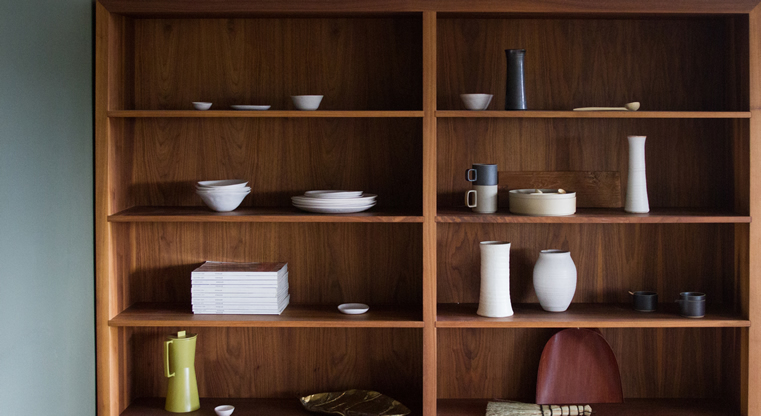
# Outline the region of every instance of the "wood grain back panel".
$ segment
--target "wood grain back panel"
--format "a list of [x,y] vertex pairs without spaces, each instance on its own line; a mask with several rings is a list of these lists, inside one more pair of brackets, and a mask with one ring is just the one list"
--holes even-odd
[[[314,393],[345,390],[355,388],[379,391],[399,400],[410,399],[419,400],[422,393],[422,330],[414,329],[240,328],[199,328],[191,331],[198,334],[195,364],[200,396],[220,398],[295,398]],[[136,397],[165,397],[167,384],[163,371],[163,342],[167,335],[185,328],[141,328],[134,330],[129,341],[132,349],[131,383]]]
[[728,28],[727,18],[695,18],[651,19],[539,19],[461,18],[439,19],[438,30],[439,59],[438,72],[438,109],[463,109],[459,93],[489,93],[495,95],[488,109],[504,109],[506,69],[505,49],[526,49],[525,66],[525,83],[528,108],[534,110],[569,110],[576,107],[607,106],[621,106],[626,102],[640,101],[642,110],[702,111],[741,110],[744,101],[736,90],[743,84],[729,81],[730,66],[742,63],[731,59],[731,49],[729,45],[737,40]]
[[625,191],[628,181],[628,135],[645,135],[648,195],[651,207],[733,208],[733,178],[731,120],[584,119],[438,119],[438,206],[464,206],[463,194],[472,187],[464,178],[463,172],[474,163],[496,163],[500,171],[606,171],[619,172],[621,179],[621,189]]
[[[603,329],[602,334],[613,350],[619,365],[625,398],[723,398],[726,391],[720,387],[725,373],[731,372],[736,363],[727,353],[728,348],[735,348],[736,344],[723,338],[724,332],[735,332],[741,329],[693,328],[683,329]],[[534,401],[538,366],[544,345],[556,331],[552,329],[438,329],[438,398],[505,398],[530,402]]]
[[138,19],[134,21],[135,46],[135,109],[152,110],[192,109],[191,101],[211,101],[214,109],[226,109],[233,104],[271,104],[273,109],[294,109],[290,95],[325,95],[320,107],[324,110],[420,110],[422,106],[422,23],[419,17],[395,17],[391,18],[289,18],[235,19]]
[[556,172],[509,172],[501,171],[499,175],[499,206],[507,207],[509,200],[509,190],[518,189],[564,189],[569,192],[576,192],[576,207],[581,208],[622,208],[624,204],[624,198],[621,188],[621,181],[619,172],[588,172],[578,171]]
[[573,303],[631,303],[628,290],[658,291],[660,303],[673,302],[681,291],[698,291],[706,293],[711,302],[732,304],[737,287],[733,280],[734,272],[734,224],[509,224],[438,224],[438,303],[477,303],[479,299],[480,281],[480,261],[479,242],[490,240],[508,241],[512,243],[510,259],[511,300],[517,303],[538,303],[533,288],[533,269],[541,249],[558,249],[569,250],[578,272],[577,288]]
[[166,119],[136,119],[134,137],[130,138],[134,152],[130,185],[123,184],[118,191],[127,193],[132,205],[167,206],[198,206],[204,204],[195,193],[195,181],[219,179],[247,179],[253,192],[243,201],[242,206],[291,206],[291,197],[315,189],[343,189],[360,190],[378,195],[378,208],[399,207],[422,211],[422,153],[421,120],[416,119]]
[[266,262],[284,261],[289,263],[289,290],[292,304],[339,304],[347,302],[361,302],[369,304],[390,304],[421,305],[422,293],[422,257],[421,224],[243,223],[142,223],[132,225],[132,245],[135,251],[130,260],[129,276],[122,279],[129,296],[127,305],[137,302],[190,302],[190,276],[192,271],[205,261]]

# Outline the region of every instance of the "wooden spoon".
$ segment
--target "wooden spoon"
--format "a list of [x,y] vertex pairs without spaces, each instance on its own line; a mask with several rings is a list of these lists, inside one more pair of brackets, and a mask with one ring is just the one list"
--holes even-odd
[[624,105],[624,107],[592,107],[574,108],[573,111],[637,111],[640,107],[640,102],[631,102]]

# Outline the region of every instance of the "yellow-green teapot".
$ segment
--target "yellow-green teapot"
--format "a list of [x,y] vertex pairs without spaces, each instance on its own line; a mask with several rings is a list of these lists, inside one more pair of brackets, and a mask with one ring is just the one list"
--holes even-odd
[[164,341],[164,365],[165,375],[168,379],[168,388],[165,409],[170,412],[180,413],[191,412],[200,409],[198,389],[194,364],[197,334],[186,334],[185,330],[171,335]]

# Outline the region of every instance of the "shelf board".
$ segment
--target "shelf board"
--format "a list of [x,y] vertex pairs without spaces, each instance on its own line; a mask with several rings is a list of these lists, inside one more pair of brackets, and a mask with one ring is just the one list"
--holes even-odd
[[409,215],[409,212],[400,211],[370,211],[348,214],[318,214],[301,211],[293,207],[259,208],[240,208],[231,212],[214,212],[205,207],[151,207],[142,206],[131,208],[109,216],[108,221],[113,222],[292,222],[316,222],[339,223],[348,222],[411,223],[423,223],[423,217],[419,215]]
[[[301,404],[298,398],[289,399],[231,398],[200,398],[201,409],[190,414],[197,416],[215,416],[214,407],[221,405],[231,405],[235,407],[234,415],[301,416],[314,416],[314,414],[305,410]],[[137,398],[120,416],[165,416],[171,413],[164,410],[165,398]],[[420,400],[412,400],[394,397],[410,409],[413,415],[422,415],[422,408]]]
[[423,111],[283,111],[279,110],[255,111],[217,110],[198,111],[194,110],[110,110],[107,115],[112,118],[423,118]]
[[[652,416],[739,416],[740,413],[720,401],[701,399],[625,399],[625,403],[619,404],[591,404],[594,416],[638,416],[645,415]],[[438,399],[437,404],[437,416],[484,416],[489,399]]]
[[458,110],[440,110],[435,112],[437,118],[590,118],[594,119],[607,118],[632,118],[653,119],[657,118],[676,119],[711,119],[715,118],[722,119],[746,119],[751,117],[750,111],[724,112],[682,111],[480,111]]
[[217,315],[193,314],[189,304],[166,303],[137,303],[110,320],[109,325],[113,327],[281,327],[384,328],[420,328],[424,327],[421,308],[406,306],[371,305],[370,311],[361,315],[345,315],[337,310],[337,305],[289,305],[281,315]]
[[436,222],[445,223],[751,223],[751,217],[731,213],[710,211],[697,209],[673,208],[663,208],[653,209],[647,214],[636,214],[626,213],[623,209],[591,208],[579,208],[574,216],[528,216],[511,214],[506,209],[493,214],[478,214],[467,208],[439,208],[436,217]]
[[489,318],[476,315],[478,304],[439,304],[436,326],[440,328],[683,328],[706,327],[749,327],[751,322],[723,305],[708,305],[706,316],[700,319],[679,317],[676,304],[658,304],[659,311],[647,313],[633,311],[630,304],[594,304],[572,303],[568,311],[560,313],[547,312],[541,309],[540,304],[513,304],[515,315],[505,318]]

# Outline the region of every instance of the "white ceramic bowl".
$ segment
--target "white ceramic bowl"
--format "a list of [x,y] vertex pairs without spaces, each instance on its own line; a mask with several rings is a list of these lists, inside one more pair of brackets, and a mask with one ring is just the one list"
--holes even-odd
[[234,210],[241,204],[243,200],[250,192],[250,190],[243,192],[226,192],[222,193],[204,192],[197,192],[205,204],[212,210],[220,212],[226,212]]
[[295,107],[300,110],[310,111],[317,110],[320,104],[323,97],[322,95],[298,95],[296,96],[291,96]]
[[196,110],[208,110],[211,108],[212,104],[211,102],[193,102],[192,104]]
[[576,196],[575,192],[568,192],[564,194],[557,193],[558,189],[540,189],[541,193],[537,193],[535,189],[509,190],[509,209],[511,213],[516,214],[534,216],[560,216],[573,215],[576,210]]
[[235,193],[248,192],[252,189],[250,187],[246,187],[224,188],[212,188],[196,187],[196,192],[201,193],[213,193],[217,194],[224,193]]
[[233,179],[231,180],[218,180],[200,181],[197,183],[199,187],[214,188],[219,188],[226,187],[224,188],[244,187],[248,182],[248,181],[237,179]]
[[493,97],[493,94],[460,94],[461,99],[466,109],[476,111],[481,111],[487,109]]
[[218,416],[230,416],[233,412],[235,408],[235,407],[231,405],[222,405],[215,407],[215,411]]
[[353,315],[366,313],[369,309],[368,305],[360,303],[346,303],[338,306],[339,311],[345,314]]

